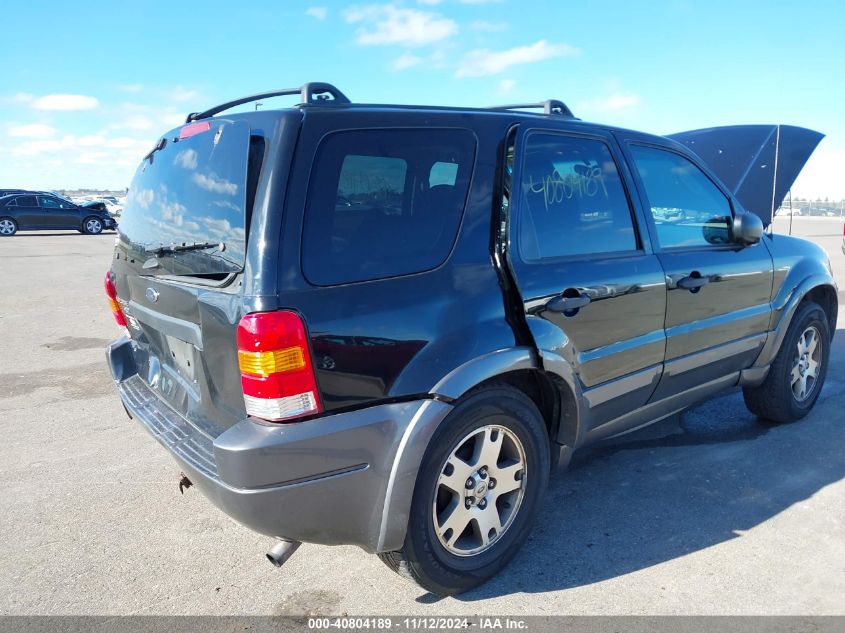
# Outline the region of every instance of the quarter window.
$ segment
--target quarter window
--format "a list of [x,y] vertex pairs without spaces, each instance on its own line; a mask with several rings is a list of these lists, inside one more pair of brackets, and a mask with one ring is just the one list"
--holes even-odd
[[629,203],[616,164],[606,143],[600,140],[545,134],[532,134],[528,138],[524,152],[520,181],[520,213],[518,223],[518,241],[520,254],[525,261],[535,261],[548,258],[583,256],[596,253],[625,252],[637,250],[637,243]]
[[331,285],[397,276],[432,269],[445,261],[455,240],[466,198],[475,155],[475,139],[471,132],[463,130],[359,130],[338,132],[325,138],[318,149],[310,181],[304,221],[302,262],[304,275],[314,285]]
[[676,153],[651,147],[632,145],[630,149],[648,198],[650,210],[656,226],[658,242],[662,248],[692,247],[728,244],[731,240],[731,208],[729,200],[709,178],[691,161]]

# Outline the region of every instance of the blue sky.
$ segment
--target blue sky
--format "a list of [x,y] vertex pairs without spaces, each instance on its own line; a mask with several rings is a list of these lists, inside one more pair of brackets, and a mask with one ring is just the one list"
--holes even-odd
[[184,3],[149,0],[139,4],[96,0],[62,3],[32,0],[4,6],[4,23],[20,33],[0,49],[0,112],[0,186],[41,188],[126,187],[139,160],[161,133],[183,121],[185,114],[245,94],[317,80],[333,82],[354,101],[484,106],[505,102],[560,98],[580,117],[660,134],[703,127],[740,123],[784,123],[809,127],[828,134],[793,189],[796,195],[845,199],[845,81],[845,3],[833,0],[658,0],[589,2],[566,0],[397,0],[389,3],[298,0]]

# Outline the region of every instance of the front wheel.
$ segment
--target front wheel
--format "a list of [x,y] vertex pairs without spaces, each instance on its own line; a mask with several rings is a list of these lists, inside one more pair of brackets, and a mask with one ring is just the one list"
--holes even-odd
[[830,327],[825,313],[817,303],[807,301],[799,307],[790,324],[779,351],[764,382],[758,387],[746,387],[743,391],[746,404],[750,411],[764,420],[780,423],[795,421],[807,415],[819,397],[826,376],[830,347]]
[[423,459],[415,488],[405,542],[401,550],[379,554],[380,558],[395,571],[415,581],[428,591],[441,595],[454,595],[478,586],[492,577],[507,564],[526,540],[546,489],[550,468],[548,435],[542,418],[535,404],[521,392],[506,386],[482,389],[457,405],[435,434]]
[[96,235],[101,233],[103,229],[103,224],[101,220],[95,217],[89,217],[84,220],[83,225],[84,232],[90,235]]

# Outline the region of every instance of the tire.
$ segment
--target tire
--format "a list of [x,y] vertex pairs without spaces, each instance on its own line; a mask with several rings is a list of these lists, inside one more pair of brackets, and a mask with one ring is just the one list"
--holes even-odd
[[[818,304],[809,301],[801,304],[792,320],[779,350],[764,382],[756,387],[744,387],[743,392],[746,405],[750,411],[765,421],[776,423],[789,423],[805,417],[813,407],[823,387],[827,371],[830,352],[830,327],[825,312]],[[815,343],[809,343],[814,338]]]
[[[399,574],[416,582],[427,591],[443,596],[459,594],[485,583],[508,563],[527,539],[547,486],[550,467],[549,438],[543,419],[536,406],[525,394],[508,386],[492,386],[472,393],[457,405],[436,431],[423,458],[414,491],[406,537],[401,550],[378,554],[382,561]],[[473,481],[473,490],[467,490],[468,479]],[[478,469],[488,465],[487,473]],[[481,534],[487,530],[487,539]]]
[[15,220],[11,218],[7,217],[2,217],[0,220],[0,236],[6,237],[14,235],[18,231],[18,226]]
[[82,226],[83,230],[86,234],[92,235],[96,235],[102,233],[103,229],[103,221],[95,216],[90,216],[84,219]]

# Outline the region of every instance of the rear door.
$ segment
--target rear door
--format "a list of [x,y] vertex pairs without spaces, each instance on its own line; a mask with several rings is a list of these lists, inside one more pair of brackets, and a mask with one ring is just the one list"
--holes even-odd
[[19,228],[34,230],[49,228],[47,219],[38,204],[36,195],[22,195],[15,199]]
[[765,342],[769,320],[773,270],[771,257],[764,240],[753,246],[742,246],[733,242],[730,229],[734,212],[731,198],[694,158],[671,145],[629,139],[626,144],[656,247],[656,251],[667,277],[666,362],[664,374],[654,398],[659,399],[726,377],[751,365]]
[[656,256],[651,252],[647,237],[638,230],[636,202],[629,192],[627,170],[612,136],[600,131],[584,134],[535,129],[519,131],[516,144],[516,160],[508,250],[530,328],[539,318],[562,330],[567,343],[558,351],[575,369],[590,407],[590,426],[594,428],[645,404],[656,387],[662,371],[665,343],[663,328],[666,300],[664,273]]
[[235,331],[242,312],[242,273],[245,263],[247,216],[260,163],[251,161],[253,143],[248,122],[240,120],[213,119],[171,132],[141,164],[129,189],[112,265],[119,300],[127,317],[139,377],[174,409],[211,436],[215,436],[245,415],[238,369]]

